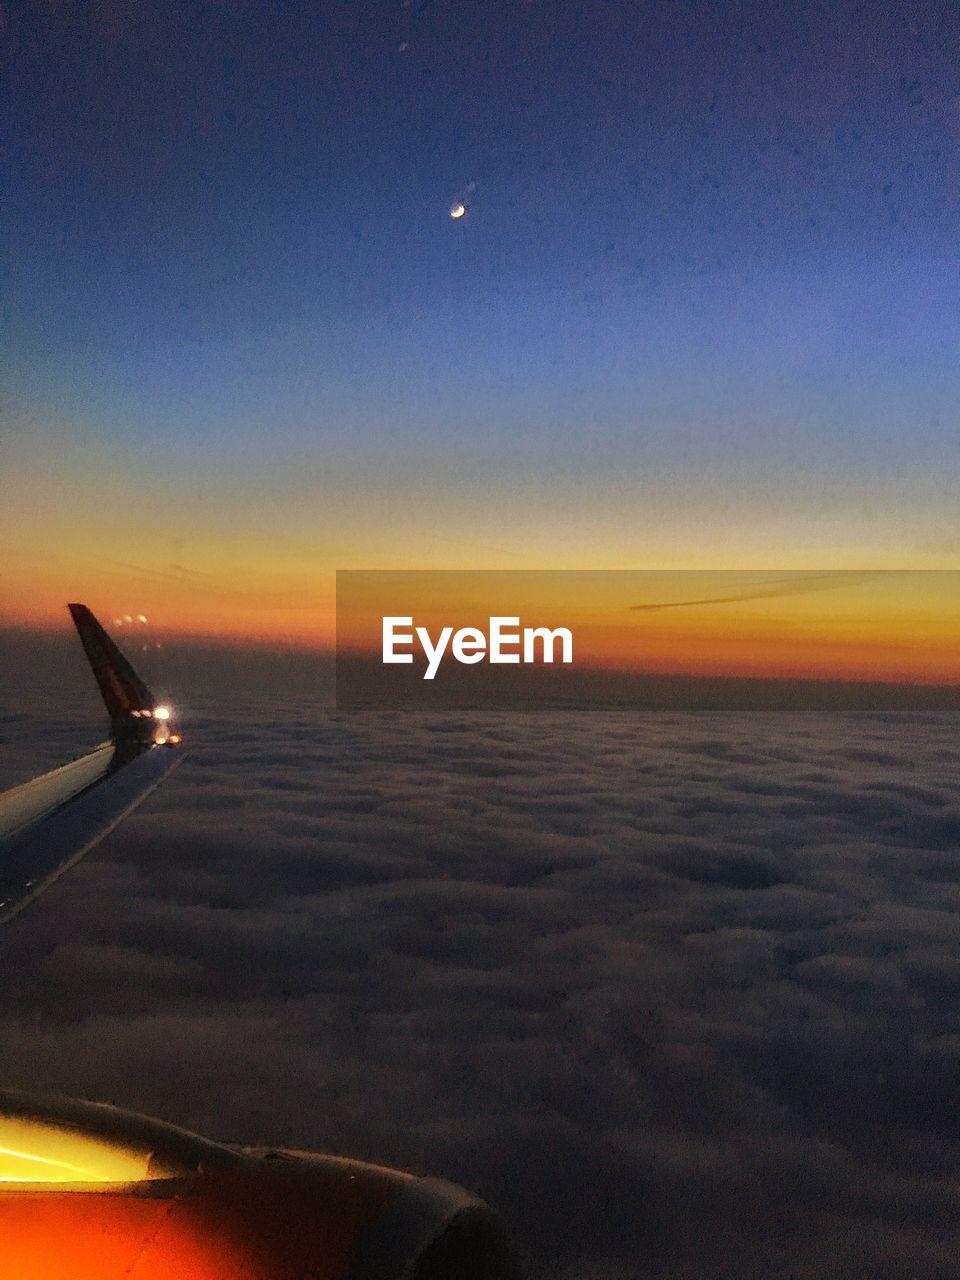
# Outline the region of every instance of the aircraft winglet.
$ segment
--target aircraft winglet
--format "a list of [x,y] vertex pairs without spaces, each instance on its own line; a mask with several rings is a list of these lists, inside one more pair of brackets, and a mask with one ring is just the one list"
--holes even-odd
[[152,716],[156,701],[153,694],[138,675],[90,610],[84,604],[72,603],[68,606],[110,717],[114,738],[127,737],[138,730],[140,717],[145,711]]
[[170,708],[155,706],[155,697],[86,606],[72,603],[68,606],[110,716],[112,740],[84,757],[0,794],[0,925],[16,914],[105,836],[144,799],[181,760],[181,734],[170,731]]

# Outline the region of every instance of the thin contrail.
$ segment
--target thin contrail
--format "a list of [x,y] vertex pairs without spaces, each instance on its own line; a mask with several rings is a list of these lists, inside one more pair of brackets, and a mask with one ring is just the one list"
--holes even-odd
[[646,603],[629,606],[630,611],[651,611],[709,605],[733,603],[795,595],[835,588],[851,578],[862,578],[865,571],[846,571],[842,570],[803,575],[790,579],[785,579],[766,587],[724,596]]

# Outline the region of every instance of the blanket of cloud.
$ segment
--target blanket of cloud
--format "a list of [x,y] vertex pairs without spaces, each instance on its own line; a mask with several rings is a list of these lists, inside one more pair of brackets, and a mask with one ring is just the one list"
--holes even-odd
[[[499,1205],[521,1239],[537,1280],[661,1277],[940,1277],[957,1274],[960,1244],[960,725],[930,716],[623,713],[334,715],[309,696],[309,677],[289,693],[232,674],[230,696],[193,691],[186,700],[189,758],[143,809],[4,932],[0,1075],[6,1084],[111,1100],[225,1139],[315,1147],[449,1176]],[[5,785],[96,741],[97,699],[73,658],[31,685],[28,672],[0,680]]]

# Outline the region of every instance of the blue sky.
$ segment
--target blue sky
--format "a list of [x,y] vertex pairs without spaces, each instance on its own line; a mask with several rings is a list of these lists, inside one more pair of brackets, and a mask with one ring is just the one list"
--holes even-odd
[[[569,564],[571,540],[596,564],[660,563],[665,526],[679,557],[696,564],[705,524],[732,564],[795,552],[812,563],[951,563],[958,447],[960,12],[946,4],[476,3],[69,5],[14,15],[13,185],[7,217],[10,435],[2,545],[17,557],[62,532],[49,509],[77,514],[89,500],[142,515],[133,487],[147,475],[160,506],[179,505],[191,563],[227,565],[231,541],[270,543],[271,529],[248,513],[268,507],[300,542],[319,541],[339,563],[361,546],[396,554],[396,512],[416,508],[438,530],[460,511],[479,535],[537,563]],[[176,556],[148,514],[137,521],[143,563],[158,568]],[[528,521],[504,535],[506,494]],[[316,512],[343,508],[335,541]],[[468,216],[451,220],[450,202],[464,197]],[[51,483],[50,455],[62,460],[62,478]],[[424,562],[414,538],[405,559]]]

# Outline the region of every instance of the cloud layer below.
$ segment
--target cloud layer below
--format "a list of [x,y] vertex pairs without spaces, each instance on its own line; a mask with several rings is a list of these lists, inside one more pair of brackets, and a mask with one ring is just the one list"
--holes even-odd
[[[541,1278],[935,1276],[953,1273],[960,1250],[960,857],[960,758],[954,722],[923,717],[621,714],[332,717],[298,698],[260,708],[251,690],[228,714],[195,703],[191,757],[154,800],[4,934],[0,1058],[4,1083],[112,1100],[222,1138],[317,1147],[443,1174],[477,1189],[507,1213]],[[62,703],[43,722],[9,702],[0,729],[18,768],[34,762],[41,722],[48,751],[68,740],[88,705]]]

